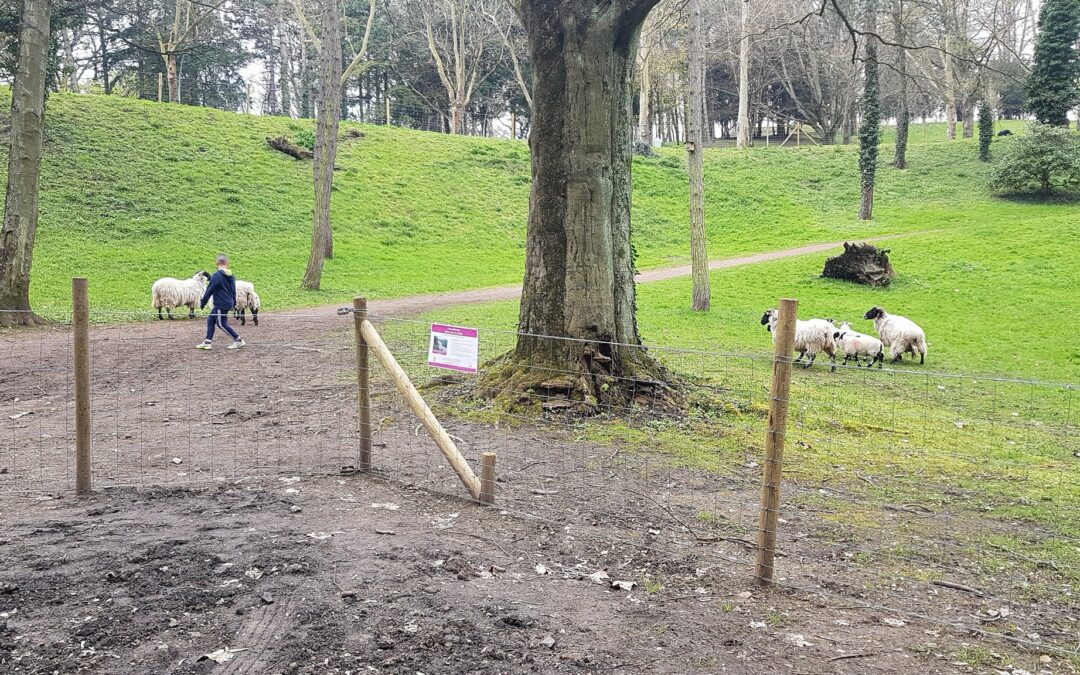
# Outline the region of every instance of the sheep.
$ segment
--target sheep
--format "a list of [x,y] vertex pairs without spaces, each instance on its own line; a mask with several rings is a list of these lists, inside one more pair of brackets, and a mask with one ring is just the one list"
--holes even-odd
[[881,340],[852,330],[850,322],[842,322],[833,335],[837,346],[844,355],[844,364],[853,359],[858,367],[860,363],[860,356],[868,356],[867,368],[871,368],[876,361],[880,369],[883,365],[884,355],[884,346]]
[[259,320],[258,313],[261,306],[261,302],[259,296],[251,282],[239,280],[235,281],[236,295],[234,310],[234,317],[239,321],[241,325],[246,325],[246,317],[245,310],[250,310],[252,315],[252,319],[255,326],[258,326]]
[[195,318],[195,310],[201,300],[211,275],[204,271],[198,271],[191,279],[180,280],[169,277],[158,279],[152,286],[152,305],[157,310],[159,320],[163,319],[162,308],[166,310],[169,320],[173,319],[172,309],[187,305],[189,312],[189,318]]
[[917,352],[920,356],[920,364],[924,364],[927,351],[927,346],[925,334],[922,328],[910,320],[902,316],[888,314],[882,307],[875,306],[865,313],[864,318],[873,320],[875,329],[884,344],[889,350],[890,359],[893,363],[901,361],[903,353],[911,353],[913,357]]
[[[808,354],[809,358],[803,368],[809,368],[814,362],[819,351],[823,351],[830,356],[832,366],[831,370],[835,372],[835,344],[833,335],[836,329],[829,320],[820,319],[796,320],[794,350],[799,352],[799,356],[793,363],[798,363]],[[775,326],[779,319],[779,311],[774,308],[765,311],[760,322],[772,333],[774,345],[776,340]]]

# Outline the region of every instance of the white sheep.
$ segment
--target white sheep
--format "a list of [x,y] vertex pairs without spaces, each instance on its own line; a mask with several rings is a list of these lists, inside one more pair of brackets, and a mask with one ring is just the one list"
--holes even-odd
[[169,277],[158,279],[152,286],[152,305],[157,310],[159,320],[164,318],[162,314],[162,307],[166,310],[169,319],[173,320],[172,309],[187,305],[189,309],[189,318],[195,318],[195,309],[199,305],[211,275],[204,271],[200,271],[189,279],[181,280]]
[[880,369],[884,359],[884,346],[881,340],[868,335],[859,333],[853,330],[849,322],[842,322],[834,333],[834,339],[837,346],[844,355],[844,364],[853,359],[858,367],[860,363],[860,357],[864,356],[868,357],[867,368],[871,368],[876,361]]
[[250,310],[254,325],[258,326],[259,321],[258,314],[261,306],[261,302],[259,296],[251,282],[236,279],[235,284],[236,296],[234,309],[234,317],[239,321],[241,325],[246,325],[246,317],[245,310]]
[[[808,320],[796,320],[794,344],[794,351],[799,352],[799,356],[793,363],[799,363],[807,354],[809,358],[804,367],[809,368],[816,358],[818,352],[823,351],[830,356],[832,366],[831,370],[835,371],[835,344],[833,335],[835,331],[835,327],[830,320],[820,319],[810,319]],[[761,318],[761,324],[766,326],[772,334],[774,345],[776,341],[775,327],[779,317],[779,311],[774,308],[766,311]]]
[[911,353],[913,357],[917,352],[920,356],[920,364],[924,363],[927,352],[926,338],[923,329],[906,317],[888,314],[883,308],[875,306],[865,313],[864,318],[873,320],[875,329],[884,344],[889,350],[889,354],[892,362],[900,361],[904,353]]

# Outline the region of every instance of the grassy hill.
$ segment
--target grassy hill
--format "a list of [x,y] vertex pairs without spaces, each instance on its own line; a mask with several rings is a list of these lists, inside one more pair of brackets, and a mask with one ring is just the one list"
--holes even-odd
[[[40,227],[31,295],[37,307],[63,309],[68,305],[69,276],[88,274],[95,308],[147,309],[151,282],[161,276],[187,276],[210,265],[216,251],[230,252],[238,275],[256,282],[269,309],[339,302],[359,292],[378,298],[520,281],[530,173],[527,144],[360,125],[366,137],[342,143],[333,212],[337,258],[327,263],[322,293],[305,293],[298,290],[309,246],[312,191],[310,165],[266,148],[265,137],[310,131],[311,122],[231,114],[214,110],[111,97],[58,94],[49,97]],[[913,168],[906,172],[883,170],[877,220],[869,224],[855,221],[857,185],[853,147],[708,151],[707,157],[707,219],[711,255],[719,257],[848,237],[949,227],[982,220],[981,212],[997,208],[981,192],[983,167],[976,162],[972,143],[913,144]],[[634,206],[635,243],[642,269],[686,261],[687,193],[684,152],[665,148],[658,158],[636,160]],[[0,109],[7,111],[9,91],[0,92]]]

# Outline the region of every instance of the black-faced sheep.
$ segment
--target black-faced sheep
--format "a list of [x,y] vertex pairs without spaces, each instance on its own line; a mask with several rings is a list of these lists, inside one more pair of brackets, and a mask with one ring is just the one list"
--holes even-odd
[[235,282],[236,296],[234,310],[234,317],[239,321],[241,325],[246,325],[246,316],[245,311],[250,310],[254,325],[258,326],[259,322],[258,314],[261,306],[261,302],[259,296],[252,283],[247,281],[238,280]]
[[849,322],[842,322],[834,333],[834,339],[837,347],[844,355],[844,362],[845,366],[851,359],[855,361],[857,368],[860,364],[860,358],[866,355],[868,369],[876,362],[879,368],[883,366],[884,354],[884,345],[881,340],[852,330]]
[[927,352],[926,338],[923,329],[906,317],[888,314],[883,308],[875,306],[865,313],[864,318],[873,320],[875,329],[884,344],[888,347],[891,362],[900,362],[904,353],[919,354],[920,358],[920,364],[924,363]]
[[189,312],[189,318],[195,318],[195,309],[198,307],[211,275],[204,271],[199,271],[190,279],[180,280],[169,277],[158,279],[152,286],[152,305],[157,310],[159,320],[164,318],[162,314],[162,308],[166,310],[169,320],[173,319],[172,309],[187,305]]
[[[794,363],[800,363],[804,356],[810,355],[803,368],[809,368],[815,360],[818,353],[823,351],[830,356],[833,371],[835,371],[835,344],[833,336],[836,328],[826,319],[810,319],[808,320],[796,320],[794,344],[794,350],[800,354]],[[779,311],[774,308],[765,311],[760,322],[771,332],[774,345],[776,341],[776,333],[774,329],[779,319]]]

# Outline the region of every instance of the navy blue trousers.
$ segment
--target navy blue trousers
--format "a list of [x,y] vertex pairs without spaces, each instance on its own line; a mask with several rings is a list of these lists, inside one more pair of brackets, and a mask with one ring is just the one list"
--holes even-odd
[[215,307],[207,317],[207,325],[206,340],[209,341],[213,339],[216,329],[220,328],[229,334],[235,340],[239,338],[238,334],[228,323],[228,310],[222,310]]

